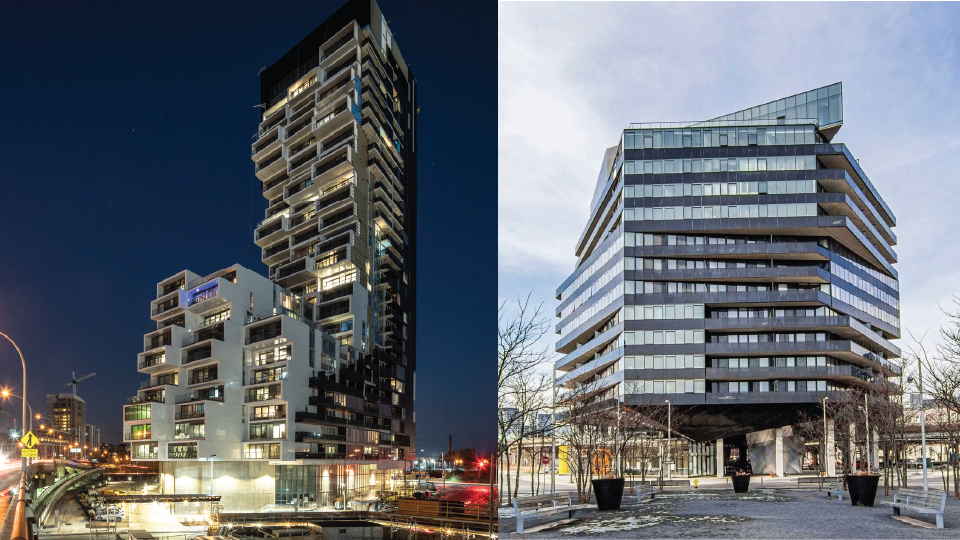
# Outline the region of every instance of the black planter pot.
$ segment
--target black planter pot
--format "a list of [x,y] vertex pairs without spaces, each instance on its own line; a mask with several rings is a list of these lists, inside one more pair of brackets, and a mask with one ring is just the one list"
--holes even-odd
[[597,501],[598,510],[602,511],[615,510],[619,509],[621,505],[625,481],[622,477],[614,479],[597,479],[592,481],[593,490]]
[[878,487],[879,479],[879,475],[845,475],[852,505],[859,505],[873,507]]
[[749,489],[750,475],[736,475],[736,474],[731,477],[735,493],[747,493]]

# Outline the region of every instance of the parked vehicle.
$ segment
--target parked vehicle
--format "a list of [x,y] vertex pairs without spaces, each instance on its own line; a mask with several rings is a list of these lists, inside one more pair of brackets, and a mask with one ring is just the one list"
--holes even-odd
[[114,521],[118,522],[124,520],[124,512],[122,508],[115,506],[107,506],[107,507],[96,508],[95,521],[105,521],[110,522]]

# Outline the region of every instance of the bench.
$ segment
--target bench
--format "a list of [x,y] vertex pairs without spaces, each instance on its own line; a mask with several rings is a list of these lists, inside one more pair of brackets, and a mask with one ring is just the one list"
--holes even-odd
[[658,488],[662,483],[662,487],[690,487],[691,483],[690,479],[674,479],[670,480],[654,480],[632,481],[628,481],[626,485],[640,485],[648,487],[654,487]]
[[842,480],[838,480],[824,487],[826,491],[827,497],[836,497],[842,502],[845,490]]
[[817,484],[821,485],[821,490],[823,484],[832,484],[838,482],[842,482],[842,479],[840,477],[832,476],[821,476],[817,477],[801,477],[797,478],[797,483],[799,487],[804,484]]
[[947,495],[945,491],[935,490],[925,491],[918,489],[900,488],[895,494],[892,502],[888,501],[880,501],[884,504],[893,506],[893,515],[896,517],[901,516],[901,509],[907,509],[924,514],[935,514],[936,528],[940,529],[944,528],[943,521],[943,516],[945,508]]
[[654,501],[657,491],[658,491],[656,486],[651,486],[648,482],[642,481],[631,482],[625,482],[624,489],[625,494],[633,492],[636,498],[637,504],[641,504],[644,498],[648,498]]
[[587,508],[593,506],[588,504],[573,504],[573,498],[577,495],[574,493],[558,493],[514,498],[513,505],[517,522],[516,530],[517,534],[524,534],[524,519],[558,514],[566,511],[568,519],[573,517],[575,510]]

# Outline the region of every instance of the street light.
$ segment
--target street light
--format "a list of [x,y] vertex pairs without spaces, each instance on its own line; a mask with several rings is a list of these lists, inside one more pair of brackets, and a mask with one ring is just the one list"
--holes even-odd
[[826,407],[826,402],[829,398],[828,396],[824,396],[822,401],[823,417],[824,434],[823,451],[823,472],[826,476],[828,463],[827,461],[828,443]]
[[[918,373],[919,381],[921,421],[921,456],[923,475],[923,481],[924,491],[928,491],[928,484],[926,450],[925,429],[925,408],[922,381],[922,362],[918,362],[919,374]],[[913,383],[913,377],[908,377],[908,383]]]
[[[24,394],[26,394],[27,384],[27,372],[24,359],[23,358],[22,353],[16,343],[8,336],[0,331],[0,336],[2,336],[12,343],[16,349],[21,360],[23,369],[23,388]],[[26,426],[27,404],[23,399],[22,414],[22,425]],[[25,472],[26,466],[26,458],[21,457],[21,463],[22,471]]]
[[671,405],[670,400],[666,400],[668,407],[668,447],[667,456],[668,480],[672,478],[672,468],[671,466],[672,462],[671,433],[672,429],[671,416]]

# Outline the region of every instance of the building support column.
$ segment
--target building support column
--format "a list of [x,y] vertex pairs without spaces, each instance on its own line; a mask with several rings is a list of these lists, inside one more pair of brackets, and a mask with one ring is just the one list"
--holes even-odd
[[783,436],[783,428],[775,428],[775,472],[778,478],[785,476],[785,466],[784,464],[785,458]]
[[879,435],[877,431],[873,429],[872,433],[871,454],[871,468],[874,470],[879,470]]
[[725,470],[724,463],[724,452],[723,439],[719,437],[716,441],[716,472],[717,478],[723,478]]
[[834,430],[835,430],[834,420],[832,418],[827,420],[826,435],[826,447],[823,454],[823,458],[825,459],[825,469],[826,475],[832,477],[836,476],[836,455]]

